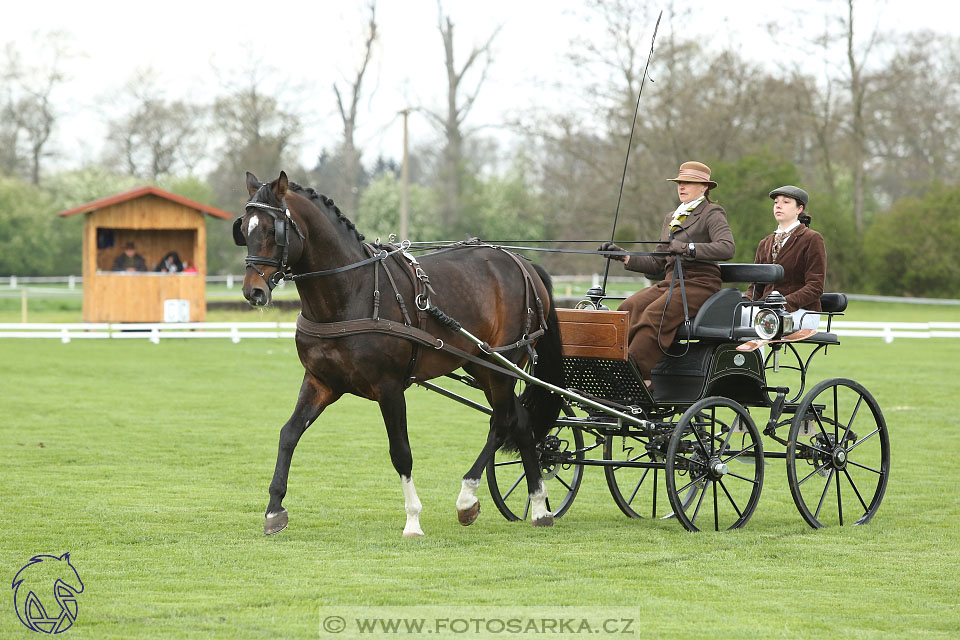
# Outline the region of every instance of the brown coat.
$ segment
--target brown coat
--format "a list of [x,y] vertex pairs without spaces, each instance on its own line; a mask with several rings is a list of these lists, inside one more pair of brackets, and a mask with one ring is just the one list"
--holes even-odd
[[[673,272],[676,255],[667,257],[632,256],[625,266],[628,270],[650,273],[666,271],[667,278],[656,285],[637,292],[622,303],[619,308],[628,312],[628,336],[630,356],[643,376],[649,379],[650,371],[672,342],[684,319],[679,284],[670,293],[670,278]],[[693,242],[695,246],[695,257],[683,256],[684,287],[687,299],[689,315],[692,319],[703,303],[722,286],[719,269],[714,261],[731,259],[735,251],[734,239],[722,207],[704,200],[685,220],[675,237],[685,243]],[[669,223],[673,216],[671,211],[665,218],[656,251],[666,251],[670,240]]]
[[[709,271],[719,276],[719,269],[714,261],[731,259],[735,252],[735,242],[723,208],[716,204],[704,200],[684,221],[680,230],[673,237],[686,244],[692,242],[696,245],[694,257],[683,256],[684,271]],[[651,274],[664,273],[672,273],[676,256],[671,254],[669,257],[631,256],[625,265],[628,270]],[[673,216],[672,210],[665,217],[659,239],[654,251],[667,252],[670,239],[669,223]]]
[[784,267],[784,278],[780,283],[761,285],[751,285],[746,294],[749,299],[758,300],[767,296],[771,291],[776,290],[785,296],[787,303],[787,311],[793,312],[799,309],[814,311],[821,311],[820,298],[823,292],[825,278],[826,256],[824,241],[821,234],[801,224],[792,231],[789,238],[780,251],[776,260],[771,260],[771,251],[775,234],[771,234],[762,240],[758,247],[754,263],[763,264],[777,263]]

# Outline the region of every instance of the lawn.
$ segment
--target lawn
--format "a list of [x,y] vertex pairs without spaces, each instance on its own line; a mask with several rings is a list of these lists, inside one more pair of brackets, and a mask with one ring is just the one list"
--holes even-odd
[[[295,403],[302,372],[291,340],[222,340],[106,341],[0,340],[0,516],[7,532],[0,540],[0,563],[8,580],[34,555],[68,552],[85,585],[76,624],[68,632],[73,638],[317,638],[321,616],[371,605],[371,611],[422,613],[425,604],[444,612],[529,612],[548,617],[577,612],[631,619],[639,637],[954,638],[960,625],[956,594],[960,585],[960,505],[955,492],[960,476],[952,463],[960,457],[960,425],[951,398],[960,374],[960,341],[850,339],[814,363],[813,381],[840,375],[860,381],[875,395],[887,418],[892,446],[892,477],[880,512],[868,526],[811,530],[799,517],[788,492],[782,460],[769,465],[759,506],[745,530],[688,534],[675,521],[627,520],[612,502],[600,469],[588,468],[576,502],[551,530],[503,520],[483,485],[481,518],[468,529],[457,524],[454,505],[461,477],[483,444],[486,417],[417,387],[407,392],[415,480],[423,505],[423,539],[401,539],[404,504],[376,404],[349,397],[337,402],[306,433],[294,458],[287,500],[291,526],[275,537],[262,536],[262,517],[275,458],[278,431]],[[0,612],[0,637],[28,637],[8,597]]]

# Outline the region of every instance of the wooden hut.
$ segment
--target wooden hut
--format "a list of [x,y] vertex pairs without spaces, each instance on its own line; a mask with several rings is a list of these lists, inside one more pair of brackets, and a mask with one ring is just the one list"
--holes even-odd
[[[232,214],[149,185],[103,198],[60,212],[60,216],[84,214],[82,238],[83,318],[84,322],[126,322],[201,321],[205,320],[206,240],[205,214],[225,219],[233,218]],[[146,271],[114,271],[115,262],[131,241],[145,263]],[[159,262],[171,251],[176,252],[185,269],[174,273],[158,271]]]

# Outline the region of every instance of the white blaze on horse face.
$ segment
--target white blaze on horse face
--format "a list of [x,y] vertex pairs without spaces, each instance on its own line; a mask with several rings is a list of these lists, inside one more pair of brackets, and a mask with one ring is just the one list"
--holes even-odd
[[424,535],[419,522],[419,517],[422,509],[422,505],[418,497],[411,477],[401,476],[401,482],[405,503],[405,510],[407,515],[406,522],[403,532],[403,537],[418,537]]
[[259,224],[259,219],[257,215],[253,215],[250,220],[248,224],[247,233],[248,237]]
[[535,522],[548,516],[552,516],[551,512],[547,509],[546,505],[547,491],[541,479],[538,490],[530,495],[531,511],[530,510],[531,522]]
[[456,505],[458,510],[464,511],[474,506],[479,501],[475,494],[480,484],[480,479],[473,480],[462,479],[462,488],[457,500]]

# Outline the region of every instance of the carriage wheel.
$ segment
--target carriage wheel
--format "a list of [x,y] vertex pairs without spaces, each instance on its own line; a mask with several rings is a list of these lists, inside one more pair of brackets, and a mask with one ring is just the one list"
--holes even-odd
[[[558,464],[551,461],[552,453],[576,450],[575,459],[583,460],[583,435],[579,427],[558,426],[554,428],[537,447],[541,462],[541,470],[548,497],[547,506],[558,519],[570,508],[582,481],[583,465]],[[498,451],[491,458],[486,467],[488,488],[494,503],[507,520],[516,521],[529,519],[530,504],[525,473],[518,453]]]
[[[665,475],[668,496],[677,518],[689,532],[711,527],[715,531],[739,528],[746,524],[756,507],[763,484],[763,450],[760,435],[750,415],[742,405],[728,398],[710,397],[698,401],[683,414],[672,435],[667,451]],[[698,487],[696,500],[686,500],[690,487]]]
[[[604,473],[608,488],[616,504],[625,515],[632,518],[668,518],[673,516],[667,494],[663,468],[647,468],[623,466],[604,466]],[[630,462],[638,462],[663,463],[666,455],[646,449],[649,439],[633,435],[626,436],[606,436],[604,441],[603,456],[604,460],[620,460]],[[682,499],[686,505],[696,498],[699,491],[698,486],[691,486]]]
[[812,388],[799,405],[791,425],[787,450],[787,475],[792,496],[804,520],[814,528],[835,524],[865,524],[874,516],[882,500],[889,476],[890,458],[888,433],[884,418],[875,399],[861,384],[848,379],[837,378],[823,381]]

